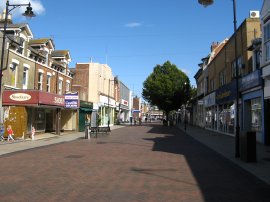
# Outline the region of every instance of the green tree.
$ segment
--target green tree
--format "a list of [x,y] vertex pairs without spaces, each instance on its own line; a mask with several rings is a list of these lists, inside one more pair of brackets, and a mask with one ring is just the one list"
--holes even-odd
[[189,79],[185,73],[178,69],[176,65],[172,64],[168,61],[161,65],[157,65],[152,72],[143,83],[143,90],[142,94],[143,98],[147,101],[152,105],[156,105],[159,109],[164,111],[168,117],[169,112],[180,108],[182,104],[185,104],[190,97],[190,83]]

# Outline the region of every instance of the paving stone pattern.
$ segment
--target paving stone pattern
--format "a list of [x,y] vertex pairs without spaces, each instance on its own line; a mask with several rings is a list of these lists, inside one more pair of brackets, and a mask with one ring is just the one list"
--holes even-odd
[[106,137],[88,140],[83,139],[7,154],[0,157],[1,162],[0,167],[0,201],[59,201],[81,201],[128,202],[144,202],[148,201],[159,202],[216,202],[228,201],[247,202],[270,201],[270,187],[266,184],[253,176],[215,152],[185,134],[176,128],[163,126],[155,124],[140,126],[130,126],[114,130]]

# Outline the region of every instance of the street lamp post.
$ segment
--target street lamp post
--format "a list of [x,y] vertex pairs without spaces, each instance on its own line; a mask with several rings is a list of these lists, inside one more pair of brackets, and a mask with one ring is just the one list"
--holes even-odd
[[[187,125],[186,120],[186,107],[187,101],[185,101],[184,108],[184,129],[186,132],[186,123]],[[185,87],[185,94],[187,91],[187,83],[186,82],[184,83]]]
[[[235,140],[235,157],[240,157],[240,136],[239,115],[239,82],[238,84],[239,78],[239,73],[237,57],[237,48],[238,50],[237,42],[237,38],[236,34],[237,30],[236,11],[236,0],[233,0],[233,12],[234,22],[233,20],[234,26],[234,33],[235,41],[234,39],[235,44],[234,48],[235,50],[235,59],[236,77],[236,115]],[[199,3],[206,7],[207,6],[213,4],[214,0],[198,0]]]
[[2,117],[2,75],[3,77],[2,73],[4,66],[4,59],[5,45],[6,33],[8,17],[9,13],[13,10],[18,7],[26,6],[26,10],[25,13],[22,14],[23,16],[28,17],[30,18],[35,16],[35,15],[32,10],[32,8],[30,2],[27,4],[9,4],[9,1],[7,0],[6,2],[5,15],[3,31],[2,49],[1,56],[0,76],[0,91],[1,99],[0,104],[1,116],[0,121],[3,122]]

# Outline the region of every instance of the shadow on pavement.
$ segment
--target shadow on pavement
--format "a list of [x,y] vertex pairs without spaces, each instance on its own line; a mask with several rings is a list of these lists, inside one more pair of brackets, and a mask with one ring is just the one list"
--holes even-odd
[[[167,152],[182,155],[184,156],[201,190],[206,202],[215,201],[269,201],[270,199],[270,186],[234,164],[216,152],[202,144],[178,129],[174,127],[165,127],[161,125],[155,125],[148,133],[164,134],[165,135],[153,138],[144,138],[146,140],[155,142],[154,143],[152,150],[155,151]],[[135,171],[149,175],[152,173],[146,170],[134,169]]]

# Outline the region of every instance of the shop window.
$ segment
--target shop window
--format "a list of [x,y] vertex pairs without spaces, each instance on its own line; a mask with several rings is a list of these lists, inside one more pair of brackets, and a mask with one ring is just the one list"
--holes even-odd
[[261,131],[262,129],[262,113],[261,98],[255,98],[257,99],[252,99],[251,102],[251,127],[253,131]]
[[234,122],[235,112],[235,108],[234,104],[228,104],[230,105],[225,104],[227,105],[220,105],[219,108],[219,126],[218,130],[222,132],[229,133],[233,134],[234,132]]
[[45,111],[42,109],[38,109],[36,112],[35,119],[36,117],[35,123],[37,132],[38,131],[45,130]]
[[211,108],[208,108],[206,111],[206,128],[214,128],[212,127],[214,122],[214,118]]

